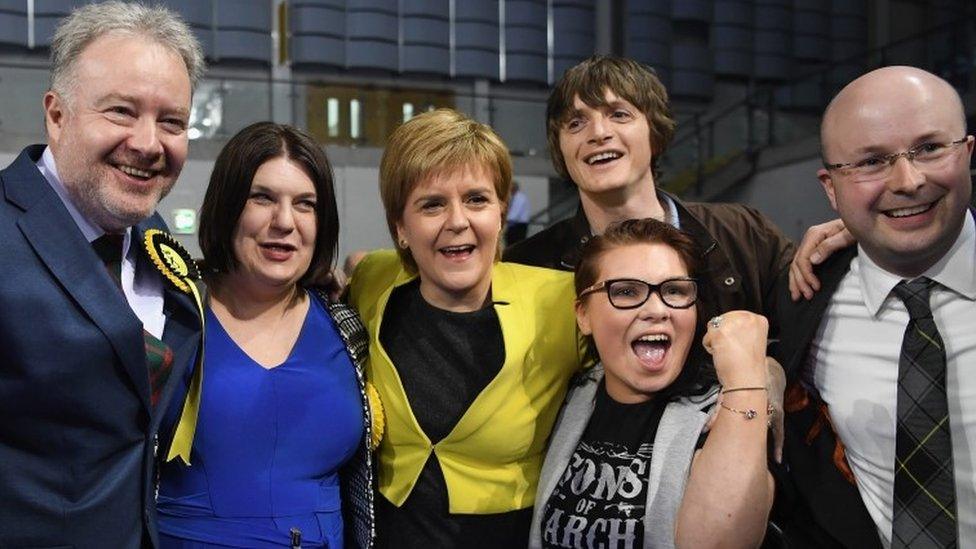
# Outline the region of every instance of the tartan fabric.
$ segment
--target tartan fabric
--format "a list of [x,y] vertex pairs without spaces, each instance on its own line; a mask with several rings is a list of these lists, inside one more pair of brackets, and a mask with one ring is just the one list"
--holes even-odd
[[[148,371],[151,392],[150,399],[152,406],[156,406],[172,368],[173,356],[172,350],[162,341],[143,329]],[[118,234],[105,234],[91,243],[96,253],[102,261],[116,285],[121,289],[121,272],[124,235]]]
[[936,282],[924,277],[909,282],[901,281],[893,291],[905,304],[910,316],[903,341],[899,366],[893,524],[892,547],[925,547],[942,548],[957,547],[958,535],[956,516],[954,473],[946,391],[946,358],[942,339],[934,322],[929,303],[930,290]]

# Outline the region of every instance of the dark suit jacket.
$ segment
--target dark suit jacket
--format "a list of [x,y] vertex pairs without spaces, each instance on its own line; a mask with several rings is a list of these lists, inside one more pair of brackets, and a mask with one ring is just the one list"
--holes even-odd
[[[154,453],[156,430],[173,388],[191,362],[199,339],[199,320],[188,297],[167,286],[165,298],[166,325],[163,339],[174,352],[173,372],[155,413],[151,408],[142,326],[63,204],[34,165],[45,147],[36,145],[26,148],[10,166],[0,172],[0,425],[0,547],[139,547],[155,542]],[[148,227],[166,228],[158,215],[134,228],[136,238]],[[151,268],[143,251],[136,269]]]
[[[812,393],[805,408],[785,414],[786,439],[784,450],[784,468],[776,471],[777,495],[774,511],[776,522],[782,527],[792,547],[841,547],[861,549],[881,546],[876,526],[867,511],[856,486],[848,481],[834,463],[833,456],[836,446],[836,437],[829,424],[822,424],[817,435],[807,442],[808,436],[820,416],[820,400]],[[858,249],[851,247],[831,256],[816,272],[823,284],[811,301],[792,302],[789,297],[786,273],[780,279],[777,290],[778,319],[787,319],[780,323],[780,341],[776,357],[786,370],[788,387],[798,383],[806,362],[809,348],[832,296],[849,267]]]

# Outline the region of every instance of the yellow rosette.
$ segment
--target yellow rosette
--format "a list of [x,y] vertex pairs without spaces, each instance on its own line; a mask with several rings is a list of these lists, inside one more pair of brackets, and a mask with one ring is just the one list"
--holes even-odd
[[375,450],[379,445],[383,437],[385,430],[385,416],[383,406],[378,392],[374,385],[370,382],[366,382],[365,386],[370,408],[371,422],[371,434],[370,449]]
[[[144,244],[148,255],[157,269],[163,277],[179,290],[192,296],[197,307],[202,332],[204,325],[204,310],[202,298],[196,284],[201,278],[197,265],[188,252],[169,234],[157,229],[150,229],[144,232]],[[191,450],[199,413],[202,387],[204,349],[202,337],[196,356],[194,371],[180,417],[176,427],[170,449],[165,459],[168,462],[179,456],[186,465],[190,465]]]

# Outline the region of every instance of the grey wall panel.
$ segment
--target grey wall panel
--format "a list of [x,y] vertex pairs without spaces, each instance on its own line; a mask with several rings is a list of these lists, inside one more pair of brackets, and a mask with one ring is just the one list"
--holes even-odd
[[499,77],[499,61],[497,52],[489,52],[481,50],[456,50],[455,55],[455,76],[485,78],[497,80]]
[[827,36],[820,36],[800,34],[793,35],[793,55],[798,58],[812,60],[828,60],[831,54],[830,41]]
[[430,73],[446,75],[450,74],[450,54],[448,48],[444,47],[436,47],[425,45],[411,45],[403,45],[401,61],[401,71],[408,72]]
[[772,5],[766,6],[760,6],[758,5],[754,7],[753,16],[754,23],[756,28],[765,29],[772,29],[789,31],[792,30],[792,10],[787,6],[776,6]]
[[710,1],[704,0],[673,0],[671,8],[671,16],[675,19],[703,21],[710,21],[712,14],[712,6]]
[[508,54],[506,57],[506,80],[519,80],[543,83],[547,83],[547,60],[545,55],[515,54]]
[[345,66],[345,42],[342,38],[323,36],[305,35],[293,37],[290,42],[291,48],[291,60],[297,64],[320,64],[338,67]]
[[866,16],[868,11],[867,0],[832,0],[830,3],[830,9],[831,13],[859,16]]
[[34,26],[35,32],[34,34],[36,46],[49,46],[55,29],[61,18],[69,14],[75,7],[79,7],[87,3],[83,0],[34,0],[34,15],[35,13]]
[[715,50],[731,50],[752,51],[752,46],[754,34],[753,29],[735,26],[728,26],[715,24],[712,28],[712,45]]
[[497,0],[455,0],[455,21],[466,20],[492,21],[497,23],[499,9]]
[[446,19],[450,16],[450,6],[448,0],[400,0],[401,15],[417,15],[429,17],[440,17]]
[[506,48],[507,52],[522,52],[544,54],[547,50],[547,33],[545,29],[525,28],[513,28],[506,25]]
[[756,77],[771,80],[785,80],[790,77],[791,61],[789,57],[765,54],[756,54],[753,58],[753,72]]
[[676,69],[672,69],[671,77],[671,81],[668,87],[672,96],[679,96],[705,98],[711,98],[714,85],[714,78],[709,72],[691,71]]
[[565,57],[578,59],[580,60],[593,54],[594,48],[594,37],[590,34],[556,31],[554,38],[553,54],[557,57]]
[[760,30],[758,29],[754,31],[754,51],[758,53],[768,53],[784,55],[790,51],[791,35],[788,31],[770,30]]
[[831,0],[793,0],[794,8],[798,10],[819,11],[826,11],[830,9],[831,5]]
[[649,14],[669,16],[671,14],[672,0],[629,0],[626,4],[626,8],[628,15],[637,14]]
[[628,56],[653,67],[670,67],[671,63],[671,44],[668,42],[660,42],[652,40],[635,40],[628,43],[628,48],[627,52]]
[[506,25],[521,25],[540,26],[544,28],[547,24],[547,10],[545,1],[535,0],[506,0],[505,5],[505,19]]
[[292,7],[303,7],[307,6],[320,7],[330,7],[338,9],[346,9],[346,0],[295,0],[288,3]]
[[450,39],[450,29],[448,20],[443,20],[415,17],[404,17],[401,22],[404,43],[407,44],[441,46],[445,48],[449,47]]
[[271,34],[246,31],[230,30],[221,30],[215,34],[215,55],[221,59],[234,59],[260,62],[271,65]]
[[398,70],[398,55],[396,43],[371,40],[357,40],[351,39],[347,42],[346,51],[347,66],[351,68],[368,68],[394,71]]
[[748,76],[752,74],[753,68],[753,54],[749,51],[740,51],[727,50],[723,51],[715,51],[713,55],[713,64],[715,73],[723,75]]
[[210,2],[205,2],[198,0],[165,0],[165,5],[178,12],[189,25],[194,26],[210,26],[212,22],[213,11]]
[[554,8],[555,7],[572,6],[583,8],[594,9],[596,4],[596,0],[553,0],[552,4]]
[[627,17],[626,26],[628,39],[633,40],[653,40],[666,41],[671,39],[672,35],[672,25],[669,18],[650,14],[635,14]]
[[498,24],[494,24],[475,22],[456,22],[455,27],[455,45],[457,49],[468,48],[477,48],[490,50],[497,53],[499,44]]
[[397,1],[391,0],[347,0],[347,8],[351,10],[372,10],[380,12],[397,14]]
[[271,11],[270,4],[266,2],[255,2],[251,0],[217,0],[214,4],[216,8],[215,21],[218,31],[223,28],[245,29],[270,33],[271,21]]
[[831,15],[831,19],[830,36],[834,38],[857,40],[867,43],[867,22],[865,18],[855,16],[837,15]]
[[592,9],[577,7],[553,6],[553,22],[554,28],[558,31],[564,30],[583,33],[593,34],[595,31],[595,15]]
[[713,23],[719,23],[732,24],[744,26],[752,26],[753,22],[752,13],[752,6],[749,2],[730,0],[715,0],[713,11]]
[[398,40],[399,28],[396,14],[383,13],[368,11],[346,11],[347,31],[349,39],[372,39],[394,43]]
[[293,36],[300,36],[310,34],[344,38],[346,28],[344,11],[330,7],[292,6],[291,11],[291,16],[289,23]]
[[793,13],[793,28],[795,32],[811,35],[827,35],[830,27],[830,20],[827,12],[821,11],[802,9],[797,8]]
[[711,52],[706,44],[682,43],[675,43],[671,49],[671,65],[675,70],[682,69],[694,70],[708,72],[712,67]]
[[26,13],[21,14],[6,12],[0,12],[0,43],[8,45],[28,47],[28,30]]

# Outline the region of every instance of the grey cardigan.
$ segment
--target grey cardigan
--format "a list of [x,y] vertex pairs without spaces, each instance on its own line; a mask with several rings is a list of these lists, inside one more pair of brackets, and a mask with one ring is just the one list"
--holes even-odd
[[[645,548],[673,548],[675,543],[674,538],[676,518],[684,493],[696,444],[708,418],[708,409],[717,401],[718,389],[717,385],[701,397],[681,398],[667,404],[654,439],[654,447],[648,474],[649,478],[643,522]],[[570,391],[553,431],[539,480],[529,539],[529,549],[542,548],[542,514],[546,504],[578,445],[594,408],[596,391],[604,374],[602,366],[598,364],[582,375],[581,379]]]

